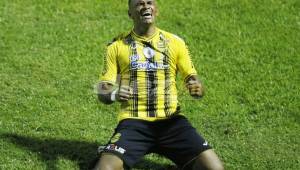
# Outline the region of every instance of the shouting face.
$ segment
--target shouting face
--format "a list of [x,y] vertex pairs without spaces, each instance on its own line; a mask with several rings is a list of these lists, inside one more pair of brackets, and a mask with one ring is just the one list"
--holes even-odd
[[129,3],[129,9],[128,13],[130,17],[134,22],[136,25],[145,24],[153,24],[155,19],[156,14],[157,16],[157,11],[156,4],[155,0],[130,0]]

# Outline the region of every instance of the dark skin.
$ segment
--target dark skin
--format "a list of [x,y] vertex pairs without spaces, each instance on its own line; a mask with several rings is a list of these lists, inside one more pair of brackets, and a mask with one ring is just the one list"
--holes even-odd
[[[155,0],[132,0],[129,5],[128,15],[133,21],[134,27],[133,29],[135,33],[141,36],[149,37],[155,33],[155,18],[158,14],[157,5]],[[192,75],[185,82],[191,96],[195,98],[201,98],[204,94],[204,89],[202,85],[198,79],[196,75]],[[99,100],[107,104],[113,103],[109,101],[109,94],[112,92],[113,85],[112,84],[100,82],[98,89],[98,94]],[[121,102],[125,102],[129,100],[132,95],[132,89],[127,86],[121,86],[116,96],[117,101]],[[108,98],[106,101],[105,98]]]
[[[131,0],[129,7],[128,14],[133,21],[134,26],[133,31],[140,36],[149,37],[155,33],[155,18],[158,13],[156,2],[155,0]],[[198,155],[193,165],[193,170],[207,169],[210,170],[222,170],[224,169],[222,164],[218,157],[212,149],[210,149],[205,151]],[[109,153],[103,153],[94,170],[123,170],[123,161],[118,157]],[[186,79],[185,84],[189,91],[190,95],[196,98],[201,98],[204,94],[204,90],[202,85],[196,75],[192,75]],[[101,102],[106,101],[107,104],[112,103],[109,99],[105,100],[104,98],[108,98],[113,90],[113,85],[109,83],[105,82],[100,82],[98,86],[99,98]],[[120,86],[120,87],[116,96],[117,101],[122,102],[126,102],[131,98],[132,94],[132,89],[127,86]]]
[[134,32],[142,36],[148,37],[154,34],[155,32],[155,17],[156,17],[158,13],[156,3],[156,1],[152,0],[148,0],[138,1],[132,0],[129,7],[128,13],[129,17],[133,20],[134,28]]

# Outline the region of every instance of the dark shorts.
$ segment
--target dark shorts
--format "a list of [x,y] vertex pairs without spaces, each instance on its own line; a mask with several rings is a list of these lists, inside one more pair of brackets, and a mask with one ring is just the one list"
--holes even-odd
[[208,144],[192,126],[184,116],[177,116],[169,119],[153,122],[144,121],[142,120],[126,119],[120,122],[109,142],[102,151],[112,153],[122,159],[126,166],[130,168],[143,158],[143,156],[149,153],[156,153],[165,156],[171,160],[179,167],[186,167],[183,169],[189,169],[188,167],[199,154],[204,151],[211,148]]

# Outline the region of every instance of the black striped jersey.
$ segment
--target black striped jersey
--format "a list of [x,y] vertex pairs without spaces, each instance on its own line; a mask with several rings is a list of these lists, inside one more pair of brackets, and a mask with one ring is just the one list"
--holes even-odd
[[[150,37],[145,37],[137,35],[133,30],[129,34],[124,34],[118,37],[111,43],[107,46],[107,50],[104,61],[104,65],[102,73],[100,77],[100,81],[118,85],[118,87],[123,86],[129,86],[133,89],[133,94],[128,102],[122,102],[118,118],[119,121],[127,118],[140,119],[150,121],[165,119],[175,114],[181,114],[177,98],[176,79],[177,72],[180,72],[185,79],[192,75],[196,75],[197,73],[192,63],[187,47],[182,39],[175,35],[156,28],[155,33]],[[117,75],[119,79],[117,83]]]

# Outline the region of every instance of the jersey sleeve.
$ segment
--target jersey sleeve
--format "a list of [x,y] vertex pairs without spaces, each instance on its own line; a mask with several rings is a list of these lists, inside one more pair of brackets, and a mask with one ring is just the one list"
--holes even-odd
[[197,72],[193,64],[187,47],[183,40],[179,40],[178,43],[177,47],[178,51],[177,66],[185,81],[189,76],[193,75],[197,75]]
[[100,81],[105,81],[109,82],[113,84],[115,84],[117,76],[117,72],[118,68],[117,61],[118,52],[117,48],[116,43],[112,43],[114,44],[111,44],[107,47],[105,57],[104,55],[104,60],[103,65],[102,72],[100,76]]

